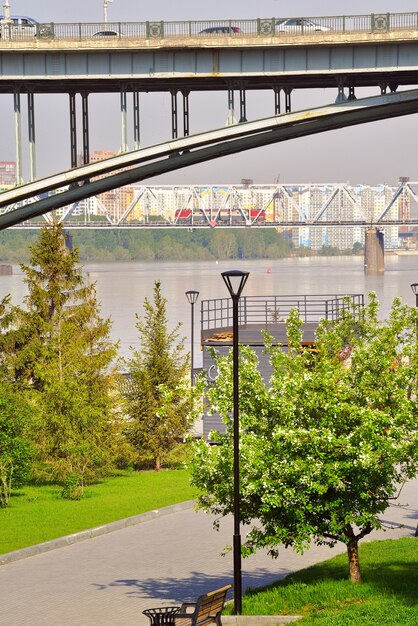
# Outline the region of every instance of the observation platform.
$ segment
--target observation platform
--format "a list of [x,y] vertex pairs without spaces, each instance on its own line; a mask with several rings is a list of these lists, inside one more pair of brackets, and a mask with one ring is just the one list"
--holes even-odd
[[[360,307],[364,306],[364,294],[348,294],[344,295],[328,294],[314,295],[252,296],[242,296],[239,302],[239,344],[254,346],[265,346],[262,330],[268,332],[272,337],[272,344],[287,346],[286,321],[291,310],[297,309],[302,321],[302,329],[303,335],[302,344],[310,345],[314,343],[316,328],[322,319],[336,321],[346,311],[354,312]],[[232,346],[233,338],[232,300],[229,298],[201,301],[201,344],[203,348],[209,346]]]
[[[272,371],[269,359],[265,352],[265,343],[262,331],[266,331],[272,336],[272,345],[281,345],[285,350],[288,344],[286,328],[286,322],[291,310],[297,309],[302,322],[302,346],[314,346],[316,330],[321,320],[337,321],[347,311],[356,314],[364,305],[364,294],[320,294],[315,295],[248,296],[242,296],[239,302],[239,344],[252,347],[258,358],[260,372],[266,381],[270,379]],[[209,382],[214,382],[219,374],[208,348],[213,346],[221,356],[226,355],[232,347],[233,337],[232,300],[229,298],[201,301],[201,345],[203,352],[203,369]],[[218,414],[209,415],[204,413],[202,417],[203,427],[203,437],[207,439],[211,431],[225,432],[225,425]]]

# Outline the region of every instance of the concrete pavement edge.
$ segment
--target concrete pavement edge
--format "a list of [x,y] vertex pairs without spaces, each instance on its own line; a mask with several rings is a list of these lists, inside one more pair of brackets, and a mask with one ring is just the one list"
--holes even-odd
[[155,518],[176,513],[188,509],[193,508],[195,504],[195,500],[191,500],[172,505],[119,520],[90,529],[82,531],[25,548],[0,555],[0,565],[4,565],[19,560],[23,559],[89,539],[134,525],[149,521]]

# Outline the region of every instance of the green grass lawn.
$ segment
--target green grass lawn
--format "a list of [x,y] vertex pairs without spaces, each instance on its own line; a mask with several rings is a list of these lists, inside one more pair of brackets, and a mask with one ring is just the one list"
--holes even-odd
[[262,589],[254,590],[243,597],[243,615],[270,615],[283,614],[304,616],[296,623],[305,626],[418,626],[418,538],[402,538],[394,540],[366,542],[361,545],[360,560],[363,582],[356,585],[347,580],[347,555],[341,555],[289,576],[284,580]]
[[167,470],[160,472],[120,472],[100,483],[86,487],[84,497],[77,501],[64,500],[60,496],[62,486],[38,486],[28,485],[13,492],[10,507],[0,509],[0,554],[26,547],[141,513],[191,499],[196,496],[196,490],[189,485],[189,474],[184,470]]

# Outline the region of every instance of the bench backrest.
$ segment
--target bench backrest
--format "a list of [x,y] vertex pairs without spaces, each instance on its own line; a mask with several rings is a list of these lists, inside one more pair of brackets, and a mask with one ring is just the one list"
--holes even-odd
[[[221,624],[221,613],[225,603],[228,590],[232,588],[232,584],[200,596],[195,603],[184,603],[181,608],[179,614],[174,616],[175,623],[179,626],[197,626],[209,624]],[[186,607],[193,607],[193,611],[188,613]]]
[[196,605],[197,615],[196,623],[206,619],[218,617],[222,611],[225,603],[227,593],[231,586],[229,585],[201,596],[198,600]]

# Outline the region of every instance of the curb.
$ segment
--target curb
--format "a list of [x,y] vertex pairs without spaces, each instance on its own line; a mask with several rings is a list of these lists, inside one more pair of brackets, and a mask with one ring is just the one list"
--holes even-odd
[[279,615],[275,616],[222,616],[222,623],[226,626],[281,626],[301,619],[301,616],[290,616]]
[[190,500],[185,502],[179,503],[126,518],[97,527],[31,546],[25,548],[0,555],[0,566],[6,564],[70,545],[131,526],[152,520],[154,518],[168,515],[192,508],[196,505],[194,500]]

